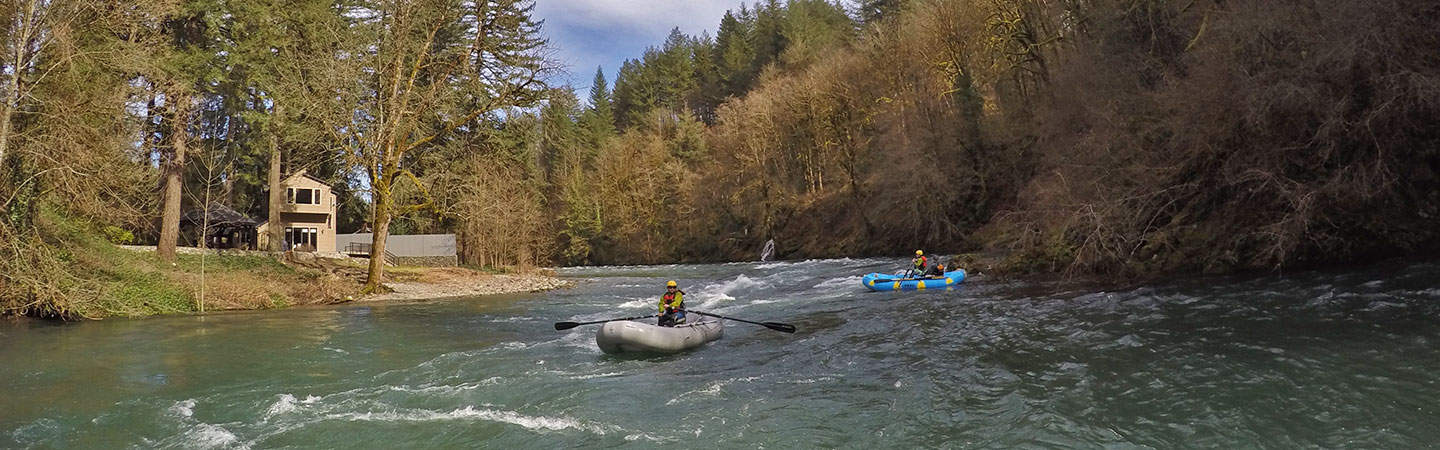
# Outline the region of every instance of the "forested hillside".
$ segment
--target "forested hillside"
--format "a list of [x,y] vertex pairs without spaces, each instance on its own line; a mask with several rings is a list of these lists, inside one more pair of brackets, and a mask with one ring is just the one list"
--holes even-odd
[[1052,2],[947,0],[865,1],[852,11],[820,1],[764,2],[722,17],[716,37],[673,34],[663,43],[623,65],[611,93],[593,89],[584,108],[561,93],[541,117],[534,209],[559,214],[534,230],[535,254],[566,264],[750,259],[767,239],[776,239],[782,256],[794,258],[905,254],[917,247],[950,252],[983,250],[1004,256],[1008,268],[1134,277],[1178,271],[1229,271],[1346,262],[1436,249],[1440,129],[1431,123],[1440,111],[1440,45],[1440,6],[1422,1],[1169,2],[1165,1]]
[[334,184],[343,203],[340,232],[374,228],[382,249],[384,233],[458,232],[463,261],[480,265],[608,264],[751,259],[768,238],[785,258],[897,255],[921,248],[937,252],[992,251],[1014,269],[1137,277],[1173,272],[1267,269],[1420,254],[1440,249],[1440,32],[1440,5],[1428,0],[1200,1],[874,0],[839,4],[821,0],[770,0],[735,9],[718,19],[715,36],[675,33],[610,74],[597,70],[588,93],[550,84],[557,70],[529,1],[12,0],[2,6],[0,170],[0,292],[10,310],[84,287],[88,278],[45,222],[46,210],[160,247],[160,258],[173,257],[178,215],[210,199],[255,217],[266,217],[278,176],[302,170]]

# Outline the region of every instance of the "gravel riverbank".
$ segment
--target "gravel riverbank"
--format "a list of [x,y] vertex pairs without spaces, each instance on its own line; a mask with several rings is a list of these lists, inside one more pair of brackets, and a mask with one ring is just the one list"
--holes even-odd
[[417,280],[395,281],[385,283],[393,292],[366,296],[362,301],[409,300],[475,296],[546,291],[572,286],[573,282],[543,274],[485,274],[472,271],[434,269]]

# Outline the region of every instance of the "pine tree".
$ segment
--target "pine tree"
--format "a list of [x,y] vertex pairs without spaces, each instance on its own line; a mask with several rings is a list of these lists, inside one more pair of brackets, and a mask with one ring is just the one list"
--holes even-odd
[[[226,92],[227,104],[237,105],[240,126],[228,137],[237,141],[239,169],[236,173],[231,206],[259,215],[261,203],[270,223],[278,223],[285,196],[280,184],[285,175],[281,173],[283,155],[288,155],[288,169],[292,173],[302,169],[322,179],[335,177],[345,171],[330,145],[323,144],[331,138],[323,123],[313,120],[316,111],[325,109],[327,101],[314,93],[341,91],[346,80],[324,75],[325,65],[315,65],[314,61],[330,58],[335,50],[354,45],[355,34],[328,32],[332,30],[353,30],[348,19],[328,2],[287,2],[283,0],[230,0],[231,22],[227,28],[229,42],[231,89]],[[270,226],[268,239],[270,250],[279,251],[283,245],[283,227]],[[337,221],[348,225],[362,208],[342,208]],[[338,186],[336,192],[342,202],[351,198],[345,186]]]
[[746,15],[742,6],[740,17],[727,11],[722,18],[717,32],[714,58],[721,87],[721,97],[738,96],[747,91],[753,79],[750,70],[755,55],[750,42],[748,25],[739,18]]
[[692,53],[692,65],[694,69],[696,85],[688,97],[687,104],[697,118],[707,125],[713,123],[716,109],[723,98],[723,86],[720,70],[716,63],[715,55],[717,47],[713,39],[706,32],[694,42],[694,49]]
[[755,50],[755,56],[751,63],[750,72],[757,75],[768,65],[777,61],[787,45],[786,37],[783,31],[785,10],[777,0],[767,0],[767,4],[756,6],[756,17],[754,29],[751,35],[752,44]]
[[603,67],[598,66],[590,88],[588,99],[591,109],[603,113],[608,113],[612,107],[608,83],[603,72]]
[[859,0],[856,10],[857,17],[860,22],[866,24],[871,24],[876,23],[896,15],[906,4],[908,0]]
[[630,123],[632,112],[641,101],[638,94],[639,86],[644,82],[640,79],[640,61],[628,59],[623,62],[617,74],[613,94],[612,112],[615,129],[624,130]]
[[192,127],[200,101],[218,82],[223,64],[217,21],[223,14],[220,4],[213,0],[192,0],[183,2],[164,19],[159,28],[168,45],[155,48],[158,66],[146,76],[164,98],[163,124],[158,128],[165,144],[158,149],[163,156],[161,164],[163,180],[161,195],[161,218],[157,254],[163,260],[174,260],[179,237],[179,224],[183,200],[183,188],[187,154],[193,143]]
[[787,46],[783,53],[781,62],[789,69],[800,67],[822,58],[827,53],[837,51],[854,36],[856,30],[855,25],[842,6],[822,0],[793,0],[787,7],[782,30]]
[[603,68],[597,67],[596,73],[591,85],[589,97],[589,106],[580,117],[581,125],[585,132],[589,150],[597,149],[603,141],[614,135],[614,110],[606,79],[603,72]]
[[660,82],[658,95],[660,105],[678,114],[684,108],[687,95],[696,88],[696,83],[692,57],[694,46],[691,39],[677,28],[672,29],[655,61],[651,64],[656,72],[656,77]]

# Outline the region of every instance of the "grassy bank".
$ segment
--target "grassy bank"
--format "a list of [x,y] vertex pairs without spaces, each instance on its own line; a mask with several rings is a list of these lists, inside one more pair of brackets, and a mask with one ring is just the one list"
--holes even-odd
[[330,303],[340,300],[358,288],[354,281],[319,271],[290,267],[266,256],[206,255],[178,255],[174,263],[161,261],[155,254],[122,249],[107,241],[96,225],[52,212],[44,212],[38,216],[33,230],[11,234],[3,263],[4,275],[0,280],[0,313],[64,319],[140,316],[191,313],[203,310],[264,309],[294,305]]

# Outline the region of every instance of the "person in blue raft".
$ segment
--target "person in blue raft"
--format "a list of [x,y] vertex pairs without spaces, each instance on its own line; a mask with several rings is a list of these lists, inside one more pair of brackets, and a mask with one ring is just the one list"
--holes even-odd
[[906,272],[905,276],[908,278],[914,276],[918,277],[926,273],[927,265],[928,261],[922,250],[915,250],[915,256],[911,262],[912,266],[911,270]]
[[672,280],[666,283],[666,292],[661,298],[659,302],[659,318],[657,326],[672,327],[676,325],[685,323],[685,312],[683,302],[684,291],[678,289],[678,285],[676,281]]
[[946,269],[945,265],[942,263],[936,263],[924,272],[923,277],[928,278],[944,278]]
[[944,264],[937,261],[934,265],[930,264],[927,258],[922,250],[916,250],[915,255],[911,262],[912,268],[904,274],[906,278],[944,278],[946,269]]

